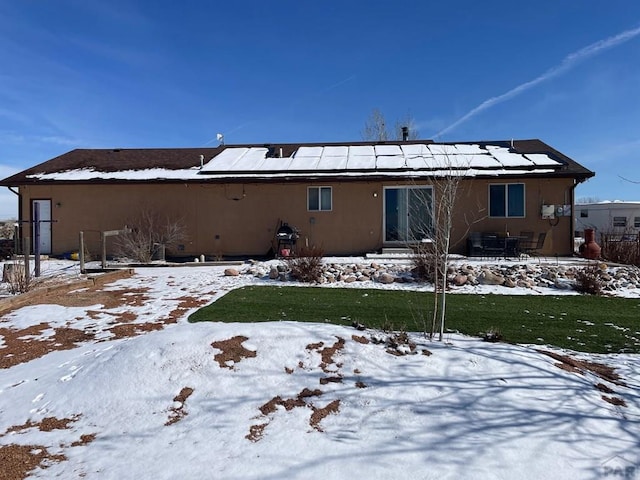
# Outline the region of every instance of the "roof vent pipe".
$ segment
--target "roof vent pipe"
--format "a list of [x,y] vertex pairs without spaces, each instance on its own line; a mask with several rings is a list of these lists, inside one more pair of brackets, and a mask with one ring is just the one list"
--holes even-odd
[[409,129],[407,126],[403,126],[402,129],[402,141],[406,142],[409,138]]
[[266,158],[277,158],[276,155],[276,151],[275,147],[269,144],[265,144],[264,147],[267,149]]
[[204,155],[201,154],[200,157],[200,169],[202,169],[204,164]]

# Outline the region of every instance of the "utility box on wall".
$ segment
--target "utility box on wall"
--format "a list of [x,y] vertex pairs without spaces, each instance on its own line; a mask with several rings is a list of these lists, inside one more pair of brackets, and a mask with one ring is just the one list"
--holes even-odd
[[571,216],[571,209],[572,211],[571,205],[556,205],[555,212],[555,216],[560,217],[567,216]]
[[555,218],[555,206],[553,205],[542,205],[541,210],[541,218],[544,219],[551,219]]
[[557,217],[562,217],[571,216],[571,205],[542,205],[541,210],[541,219],[553,219]]

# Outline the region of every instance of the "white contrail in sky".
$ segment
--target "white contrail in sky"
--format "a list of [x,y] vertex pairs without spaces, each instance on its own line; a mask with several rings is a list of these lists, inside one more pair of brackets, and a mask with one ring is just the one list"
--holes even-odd
[[563,73],[576,65],[582,61],[599,53],[604,50],[614,47],[627,41],[632,39],[640,34],[640,27],[636,27],[606,39],[594,43],[566,56],[560,64],[550,69],[533,80],[523,83],[503,94],[489,99],[485,101],[452,124],[437,133],[433,138],[437,138],[450,131],[469,119],[492,106],[510,99],[537,85]]

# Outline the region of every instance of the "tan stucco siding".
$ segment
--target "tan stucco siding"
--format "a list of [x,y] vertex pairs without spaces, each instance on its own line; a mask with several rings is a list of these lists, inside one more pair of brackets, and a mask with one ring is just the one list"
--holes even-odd
[[24,219],[30,219],[30,199],[52,199],[52,241],[54,254],[77,250],[79,233],[83,230],[90,251],[99,251],[99,231],[120,229],[131,223],[142,210],[156,211],[169,218],[180,220],[185,225],[188,240],[184,242],[184,250],[176,253],[187,255],[264,255],[273,247],[275,233],[281,222],[286,222],[300,230],[300,244],[316,245],[333,254],[360,253],[380,248],[382,235],[381,190],[377,188],[378,196],[372,196],[376,186],[368,183],[353,183],[333,185],[326,183],[316,185],[332,186],[333,202],[332,211],[307,211],[307,188],[310,184],[282,183],[278,184],[213,185],[51,185],[22,187]]
[[[403,182],[340,182],[286,182],[285,183],[216,185],[212,184],[68,185],[46,185],[24,186],[20,188],[23,199],[22,220],[29,220],[31,199],[52,199],[52,245],[54,255],[77,250],[79,232],[83,230],[91,252],[99,252],[99,231],[120,229],[127,225],[143,210],[156,211],[167,217],[179,220],[185,225],[188,238],[184,243],[184,250],[171,253],[186,255],[265,255],[274,245],[274,236],[280,222],[286,222],[300,230],[299,244],[321,247],[327,255],[356,254],[378,250],[383,247],[383,206],[385,186],[400,186]],[[544,253],[570,254],[572,250],[571,233],[571,217],[561,217],[553,221],[540,219],[541,204],[570,204],[573,179],[528,179],[525,187],[526,213],[525,218],[490,218],[488,214],[488,187],[490,183],[518,183],[497,179],[493,180],[465,179],[460,188],[455,210],[452,251],[463,254],[466,250],[466,237],[470,231],[518,233],[525,230],[548,233]],[[309,186],[332,186],[332,211],[307,211],[307,190]],[[109,252],[113,254],[112,243],[109,239]],[[403,183],[408,186],[416,185],[415,181]]]
[[[504,233],[509,232],[510,235],[518,235],[523,231],[533,231],[536,237],[543,232],[547,233],[543,254],[571,255],[573,251],[572,238],[572,221],[570,216],[558,217],[553,220],[542,219],[541,208],[543,204],[563,205],[572,203],[572,192],[573,180],[560,178],[548,179],[542,178],[528,179],[526,183],[519,180],[502,180],[496,178],[467,180],[459,191],[459,197],[456,204],[456,212],[452,237],[453,241],[453,252],[464,253],[466,246],[465,239],[470,231]],[[489,214],[489,184],[525,183],[525,216],[521,218],[508,217],[492,218]]]

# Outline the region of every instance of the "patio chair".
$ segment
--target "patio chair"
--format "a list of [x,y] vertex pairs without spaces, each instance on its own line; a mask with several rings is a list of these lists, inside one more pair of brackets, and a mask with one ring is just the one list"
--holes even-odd
[[531,242],[531,243],[527,245],[523,245],[521,249],[523,253],[527,254],[531,256],[538,256],[539,252],[543,247],[546,237],[546,232],[541,232],[543,233],[539,233],[538,238],[536,243]]
[[468,256],[472,257],[479,256],[481,257],[484,256],[484,250],[482,240],[482,234],[479,232],[470,232],[467,240],[468,246]]
[[483,250],[487,257],[495,257],[493,258],[501,257],[505,255],[505,239],[500,237],[496,234],[482,234],[482,242]]
[[523,245],[529,246],[533,245],[534,237],[534,232],[532,231],[521,231],[519,236],[520,242]]

